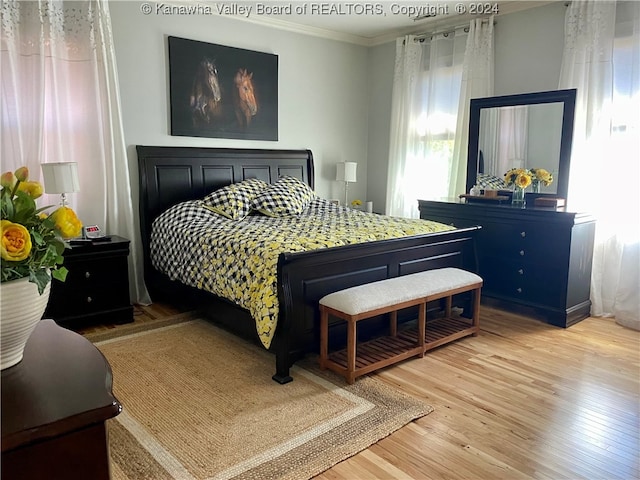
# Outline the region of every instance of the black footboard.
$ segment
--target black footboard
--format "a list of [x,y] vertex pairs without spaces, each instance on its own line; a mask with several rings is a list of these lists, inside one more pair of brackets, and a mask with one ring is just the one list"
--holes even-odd
[[478,227],[418,236],[373,242],[300,253],[281,254],[278,266],[280,313],[275,339],[276,373],[272,378],[281,383],[290,382],[289,367],[306,353],[319,350],[319,321],[318,302],[324,295],[346,288],[375,281],[432,269],[447,267],[455,267],[476,271],[476,262],[474,238]]

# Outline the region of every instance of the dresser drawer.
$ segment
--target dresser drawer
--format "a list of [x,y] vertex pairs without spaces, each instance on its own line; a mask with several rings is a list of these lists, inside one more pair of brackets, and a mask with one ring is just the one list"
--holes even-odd
[[507,259],[524,259],[551,265],[567,261],[570,242],[570,233],[557,228],[553,228],[539,224],[525,224],[521,225],[485,223],[479,236],[479,244],[484,252],[491,255],[498,255]]
[[564,308],[566,293],[566,274],[562,268],[528,261],[508,260],[503,257],[487,256],[482,256],[479,260],[484,282],[484,291],[516,300],[548,305],[553,307]]
[[66,281],[64,284],[66,289],[74,289],[78,287],[97,285],[102,285],[122,281],[124,274],[128,276],[127,267],[127,257],[109,257],[93,259],[80,262],[70,261],[65,263],[68,273]]

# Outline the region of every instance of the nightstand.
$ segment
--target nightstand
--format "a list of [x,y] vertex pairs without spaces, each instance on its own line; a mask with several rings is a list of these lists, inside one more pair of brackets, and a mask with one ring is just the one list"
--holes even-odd
[[85,242],[81,244],[74,244],[64,252],[64,265],[69,271],[65,282],[52,280],[51,295],[44,318],[53,318],[58,324],[72,328],[105,321],[112,323],[127,323],[133,321],[133,308],[130,303],[128,271],[129,239],[111,235],[110,240]]

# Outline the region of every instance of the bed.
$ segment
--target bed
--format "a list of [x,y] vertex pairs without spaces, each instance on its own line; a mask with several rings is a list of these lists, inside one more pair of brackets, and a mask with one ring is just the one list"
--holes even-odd
[[[276,287],[279,306],[277,324],[269,350],[275,353],[276,371],[272,378],[279,383],[291,382],[290,367],[307,353],[319,351],[319,321],[318,300],[326,294],[352,286],[431,269],[452,266],[475,271],[475,227],[367,242],[300,252],[282,252],[277,257]],[[137,146],[139,173],[139,207],[145,281],[152,299],[180,298],[181,302],[192,301],[215,322],[241,336],[257,340],[255,322],[248,310],[226,299],[174,281],[154,267],[151,258],[152,223],[170,208],[188,201],[202,199],[210,192],[250,179],[259,179],[271,184],[284,175],[298,179],[314,189],[314,168],[312,151],[295,150]],[[331,335],[340,338],[343,333],[341,324],[331,326]],[[383,318],[370,322],[369,330],[374,331],[383,325]]]

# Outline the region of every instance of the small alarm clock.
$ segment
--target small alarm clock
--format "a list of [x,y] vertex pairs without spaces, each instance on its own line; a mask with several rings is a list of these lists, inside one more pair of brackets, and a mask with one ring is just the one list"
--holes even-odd
[[88,226],[84,226],[83,229],[83,234],[84,238],[89,239],[98,239],[104,237],[105,237],[105,235],[97,225],[90,225]]

